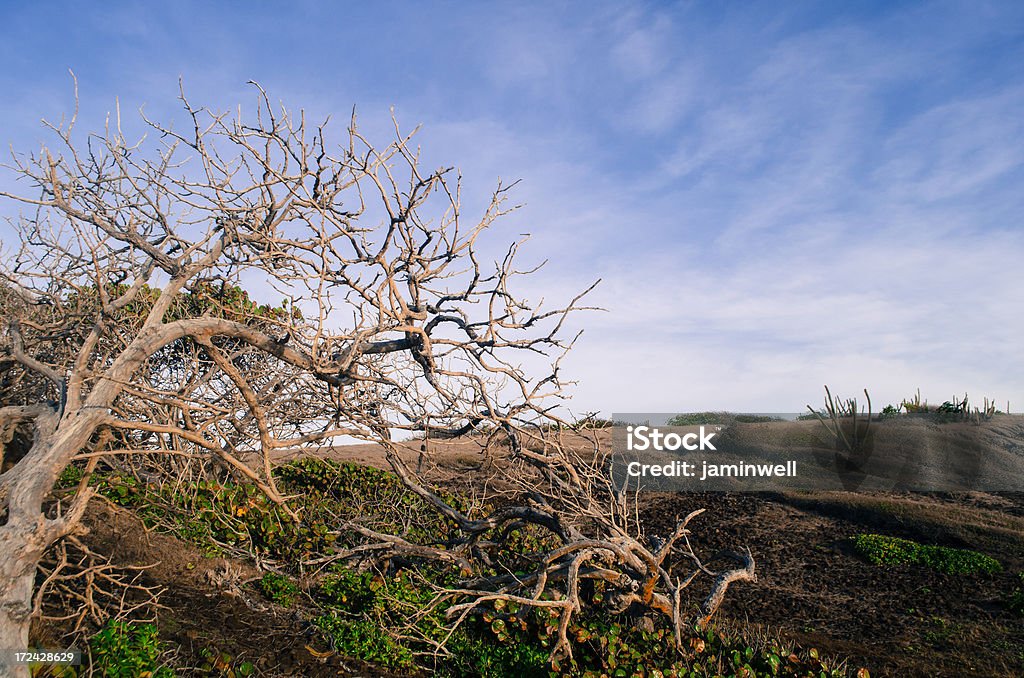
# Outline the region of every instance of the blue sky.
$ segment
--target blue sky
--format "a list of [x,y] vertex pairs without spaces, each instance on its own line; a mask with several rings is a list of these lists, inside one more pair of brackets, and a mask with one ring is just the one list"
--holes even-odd
[[1024,3],[594,3],[24,3],[0,2],[0,125],[3,141],[25,151],[47,138],[38,120],[71,110],[70,67],[79,79],[83,125],[98,129],[118,96],[124,113],[145,104],[148,116],[174,118],[179,75],[191,100],[219,109],[255,103],[248,79],[259,80],[273,97],[316,118],[332,113],[343,120],[354,104],[369,135],[384,138],[392,105],[404,127],[420,124],[428,165],[455,164],[464,170],[467,198],[485,200],[498,177],[523,180],[514,197],[526,205],[491,234],[501,242],[532,233],[527,259],[552,261],[524,290],[530,298],[564,299],[599,276],[604,280],[592,299],[608,311],[579,319],[586,332],[565,370],[579,380],[574,411],[671,411],[710,409],[793,411],[819,401],[822,383],[847,396],[869,387],[876,402],[898,401],[918,388],[933,401],[964,393],[1024,403]]

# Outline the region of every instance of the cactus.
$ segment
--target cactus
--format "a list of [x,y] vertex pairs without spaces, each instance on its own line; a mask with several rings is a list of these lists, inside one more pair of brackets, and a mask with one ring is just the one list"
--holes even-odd
[[[867,404],[866,418],[859,409],[855,398],[851,398],[844,401],[834,398],[826,384],[825,412],[828,416],[828,420],[808,405],[807,407],[833,436],[837,445],[852,453],[859,451],[869,436],[872,419],[871,401],[867,389],[863,389]],[[853,419],[849,437],[844,430],[843,419]]]
[[920,388],[918,388],[913,400],[909,401],[905,399],[902,401],[901,405],[907,413],[924,413],[928,412],[927,400],[923,404],[921,400]]

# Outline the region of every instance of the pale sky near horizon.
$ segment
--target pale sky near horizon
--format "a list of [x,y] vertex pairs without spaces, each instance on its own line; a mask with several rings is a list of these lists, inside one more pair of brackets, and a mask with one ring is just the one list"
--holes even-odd
[[564,371],[579,381],[572,409],[578,412],[795,411],[820,402],[824,383],[846,396],[868,388],[879,407],[920,390],[932,402],[968,394],[1024,406],[1024,2],[534,3],[330,3],[326,2],[0,3],[0,140],[24,152],[47,140],[40,118],[56,119],[73,108],[69,67],[77,76],[82,105],[79,124],[99,130],[118,96],[123,116],[145,104],[147,115],[164,120],[178,116],[178,77],[193,101],[222,110],[256,103],[249,80],[258,80],[273,97],[318,119],[330,113],[344,121],[355,104],[365,131],[382,138],[390,124],[390,106],[406,128],[422,123],[421,142],[430,164],[458,164],[465,177],[468,202],[485,201],[498,178],[522,180],[513,197],[526,205],[490,234],[500,244],[531,232],[525,259],[551,261],[524,289],[530,298],[563,299],[600,277],[592,302],[608,310],[577,319],[586,330]]

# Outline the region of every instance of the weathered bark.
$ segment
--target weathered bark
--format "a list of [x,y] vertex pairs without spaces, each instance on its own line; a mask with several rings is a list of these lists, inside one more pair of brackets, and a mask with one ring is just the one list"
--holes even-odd
[[[0,553],[6,554],[0,560],[0,649],[9,650],[27,649],[29,645],[29,633],[33,604],[33,591],[36,568],[44,550],[37,534],[29,532],[9,530],[5,527],[0,530]],[[28,665],[8,665],[4,663],[10,656],[0,655],[0,675],[21,678],[30,676]]]
[[[48,519],[44,514],[44,504],[59,474],[77,452],[86,445],[95,428],[99,417],[78,412],[57,423],[58,413],[44,406],[31,409],[35,429],[32,447],[13,469],[4,474],[0,497],[5,500],[7,511],[6,521],[0,528],[0,648],[13,650],[27,649],[33,604],[33,588],[37,567],[46,549],[76,525],[90,493],[85,490],[70,510]],[[27,666],[0,666],[0,675],[28,676]]]

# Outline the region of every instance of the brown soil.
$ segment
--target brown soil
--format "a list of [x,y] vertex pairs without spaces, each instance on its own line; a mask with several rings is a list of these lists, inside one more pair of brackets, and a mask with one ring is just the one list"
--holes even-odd
[[[868,667],[874,676],[1024,676],[1024,620],[1012,616],[1001,606],[1001,596],[1019,582],[1015,575],[1024,568],[1024,520],[984,506],[991,502],[1010,502],[1018,513],[1024,506],[1024,497],[885,495],[870,496],[834,493],[826,495],[661,495],[648,497],[641,510],[650,530],[663,533],[671,528],[673,517],[702,506],[709,509],[694,528],[695,540],[707,554],[748,544],[757,559],[758,583],[731,589],[719,614],[735,623],[758,627],[796,642],[850,659],[851,667]],[[927,543],[978,549],[1000,560],[1006,571],[997,575],[947,575],[918,567],[881,568],[869,564],[852,552],[848,538],[865,531],[915,539]]]
[[199,666],[204,663],[203,651],[228,654],[235,666],[246,661],[254,663],[260,676],[384,676],[390,673],[333,655],[302,616],[301,609],[290,610],[269,603],[253,590],[251,583],[263,573],[245,561],[206,556],[194,546],[168,535],[146,530],[140,519],[132,513],[102,500],[92,500],[83,522],[90,532],[81,539],[94,550],[105,555],[118,565],[153,565],[146,571],[145,583],[166,588],[159,601],[166,609],[159,613],[160,638],[177,649],[176,665]]

